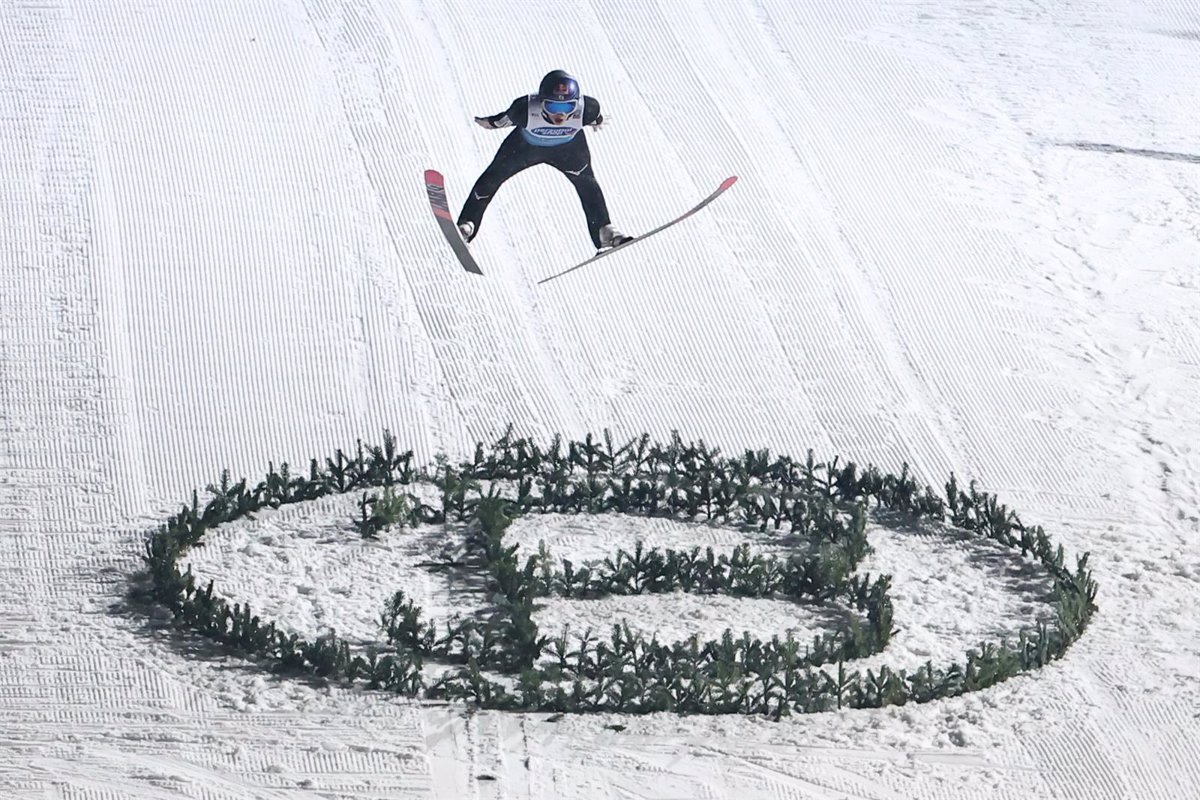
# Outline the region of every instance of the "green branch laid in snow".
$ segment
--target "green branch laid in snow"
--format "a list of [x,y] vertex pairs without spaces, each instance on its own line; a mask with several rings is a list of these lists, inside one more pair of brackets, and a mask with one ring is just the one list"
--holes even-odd
[[[472,458],[452,466],[445,457],[421,471],[386,431],[382,447],[357,443],[355,455],[311,460],[308,478],[293,476],[285,462],[252,488],[224,473],[203,507],[197,495],[146,540],[144,554],[155,597],[179,624],[281,671],[352,683],[414,697],[459,700],[490,708],[572,712],[759,714],[778,719],[789,714],[931,701],[982,689],[1060,657],[1083,632],[1094,613],[1097,588],[1083,555],[1070,570],[1061,547],[973,484],[964,493],[951,475],[943,496],[917,484],[905,465],[898,476],[867,467],[800,461],[759,450],[728,458],[701,442],[685,443],[676,432],[665,446],[645,435],[617,447],[610,433],[564,443],[560,436],[543,448],[509,431],[489,448],[479,443]],[[359,654],[334,635],[308,642],[260,619],[244,604],[231,605],[178,567],[178,559],[212,528],[268,508],[364,489],[354,526],[365,539],[425,524],[468,523],[462,565],[477,571],[495,602],[481,619],[430,621],[403,591],[396,591],[379,620],[387,642]],[[1038,561],[1053,579],[1057,618],[1020,631],[1017,641],[982,642],[958,663],[907,670],[853,670],[852,661],[883,651],[894,631],[889,577],[854,574],[870,548],[865,528],[872,505],[876,510],[951,525]],[[580,599],[673,592],[767,598],[796,603],[841,603],[847,610],[845,626],[804,643],[777,637],[765,641],[727,629],[719,640],[662,643],[615,624],[608,638],[562,631],[546,636],[535,622],[535,601],[550,596]],[[522,514],[620,513],[712,522],[786,536],[795,550],[785,557],[752,553],[747,544],[718,555],[712,548],[681,550],[635,547],[587,565],[555,560],[544,546],[528,557],[504,540],[505,529]],[[440,489],[440,509],[396,488],[426,481]],[[442,664],[442,677],[427,683],[425,663]]]

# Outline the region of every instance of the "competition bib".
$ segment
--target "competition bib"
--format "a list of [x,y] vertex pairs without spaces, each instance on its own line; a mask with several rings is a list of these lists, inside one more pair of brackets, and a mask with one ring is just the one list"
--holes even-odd
[[554,146],[566,143],[583,129],[583,98],[581,97],[574,112],[566,118],[562,124],[557,125],[550,121],[544,113],[541,101],[536,95],[530,95],[528,115],[526,127],[522,129],[523,136],[529,143],[538,146]]

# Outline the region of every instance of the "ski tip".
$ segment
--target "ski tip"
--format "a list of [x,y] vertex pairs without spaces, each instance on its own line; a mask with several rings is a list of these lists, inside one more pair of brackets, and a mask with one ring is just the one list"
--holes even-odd
[[720,190],[726,190],[731,186],[738,180],[738,176],[730,176],[724,180],[720,186]]
[[424,175],[426,183],[430,183],[438,185],[444,184],[444,179],[441,173],[436,170],[430,169],[426,169]]

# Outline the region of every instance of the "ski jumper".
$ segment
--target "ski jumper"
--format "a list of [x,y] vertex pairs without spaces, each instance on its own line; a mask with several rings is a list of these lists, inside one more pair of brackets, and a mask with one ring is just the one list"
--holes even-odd
[[590,235],[597,249],[601,248],[600,229],[611,222],[603,193],[592,169],[590,153],[582,126],[596,124],[602,119],[597,99],[584,95],[577,109],[560,124],[555,124],[544,111],[536,94],[515,99],[507,111],[485,118],[492,128],[515,127],[501,144],[493,160],[476,181],[458,218],[457,225],[469,221],[474,224],[473,239],[478,233],[482,218],[488,205],[501,185],[516,174],[532,166],[543,164],[553,167],[566,176],[576,190],[585,214]]

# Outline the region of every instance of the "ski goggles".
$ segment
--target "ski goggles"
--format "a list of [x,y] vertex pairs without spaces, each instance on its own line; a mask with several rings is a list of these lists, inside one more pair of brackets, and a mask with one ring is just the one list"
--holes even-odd
[[550,114],[562,114],[569,115],[575,112],[578,106],[578,100],[562,101],[545,100],[542,105],[545,111]]

